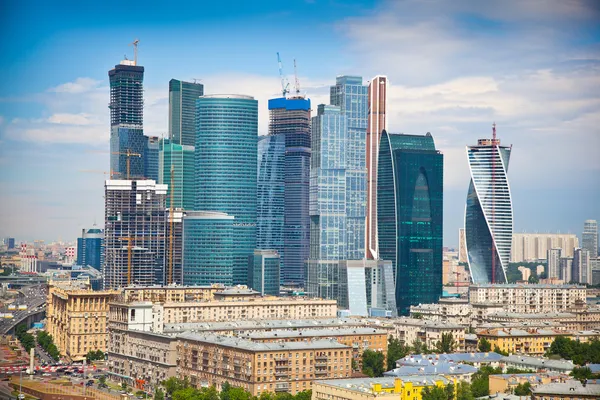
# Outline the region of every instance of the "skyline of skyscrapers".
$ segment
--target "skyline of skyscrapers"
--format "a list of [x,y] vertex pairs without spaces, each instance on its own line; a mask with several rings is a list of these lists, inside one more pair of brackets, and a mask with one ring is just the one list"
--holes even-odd
[[[110,134],[110,173],[121,179],[140,178],[144,176],[144,162],[143,158],[145,150],[146,140],[143,133],[143,87],[144,67],[136,65],[136,61],[124,60],[108,72],[110,87],[110,100],[109,104],[111,129]],[[130,176],[126,176],[128,168]],[[133,152],[133,156],[127,154]]]
[[380,140],[382,131],[387,129],[387,120],[386,116],[387,106],[387,76],[376,75],[371,81],[368,88],[368,117],[366,145],[367,183],[367,209],[366,232],[366,257],[370,259],[378,259],[377,220],[377,166]]
[[378,182],[378,223],[379,255],[382,260],[391,260],[395,274],[396,290],[396,304],[399,315],[407,315],[411,305],[434,303],[442,296],[443,206],[443,156],[436,148],[432,135],[391,134],[383,131],[379,153]]
[[465,230],[468,261],[472,282],[477,283],[507,283],[506,272],[511,254],[513,223],[513,213],[511,196],[507,173],[512,147],[501,146],[500,139],[496,139],[496,130],[494,123],[492,139],[479,139],[477,146],[467,146],[468,163],[471,177],[465,208]]
[[196,100],[200,97],[204,95],[204,88],[203,84],[193,82],[187,82],[174,79],[169,80],[169,109],[168,136],[170,141],[175,144],[190,146],[195,146],[196,140]]
[[238,95],[204,95],[196,100],[195,190],[196,194],[195,211],[214,211],[226,213],[234,217],[233,230],[233,240],[235,244],[232,284],[247,284],[248,257],[256,248],[257,186],[258,102],[252,96]]

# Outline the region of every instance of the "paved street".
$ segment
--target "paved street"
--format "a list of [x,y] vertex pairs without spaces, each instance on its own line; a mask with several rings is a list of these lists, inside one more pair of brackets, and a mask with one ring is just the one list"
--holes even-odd
[[17,299],[13,304],[18,305],[27,305],[27,310],[8,310],[8,308],[0,309],[0,313],[12,313],[14,317],[12,319],[0,318],[0,334],[4,334],[10,330],[16,325],[33,313],[39,312],[44,309],[47,296],[47,289],[46,285],[35,285],[22,288]]

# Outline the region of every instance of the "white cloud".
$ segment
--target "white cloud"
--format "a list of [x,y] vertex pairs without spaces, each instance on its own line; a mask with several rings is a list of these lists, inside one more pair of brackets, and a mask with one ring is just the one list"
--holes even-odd
[[102,82],[89,78],[78,78],[73,82],[65,83],[49,89],[48,92],[61,93],[67,93],[74,94],[85,93],[90,91],[98,87]]

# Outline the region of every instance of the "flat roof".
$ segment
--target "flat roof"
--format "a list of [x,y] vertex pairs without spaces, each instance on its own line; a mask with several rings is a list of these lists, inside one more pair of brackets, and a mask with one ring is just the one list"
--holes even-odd
[[539,368],[551,368],[569,371],[573,369],[574,365],[571,361],[565,360],[553,360],[545,358],[539,358],[530,356],[522,355],[511,355],[507,356],[503,356],[502,361],[506,363],[510,362],[516,364],[525,366],[529,366]]
[[543,384],[531,389],[534,394],[550,394],[563,395],[573,397],[579,395],[600,396],[600,384],[596,383],[588,383],[584,386],[579,380],[572,379],[562,383],[553,383]]
[[330,319],[315,319],[293,320],[247,320],[220,322],[200,322],[178,323],[165,323],[163,330],[166,332],[180,332],[192,330],[197,331],[243,330],[262,329],[266,330],[275,329],[281,329],[334,327],[346,328],[353,327],[362,327],[367,324],[359,320],[340,318],[332,318]]
[[436,381],[441,381],[445,384],[450,383],[448,379],[440,375],[422,375],[420,376],[410,375],[404,376],[385,377],[371,378],[334,379],[330,380],[316,381],[313,383],[327,385],[337,387],[348,390],[364,392],[365,393],[372,393],[372,387],[376,384],[381,384],[383,388],[387,388],[394,387],[397,379],[399,379],[403,382],[409,382],[429,385],[433,385]]
[[437,374],[448,375],[454,375],[473,374],[477,372],[479,369],[468,364],[457,364],[446,362],[443,363],[437,363],[436,365],[412,366],[405,365],[391,370],[384,373],[384,376],[404,376]]
[[497,362],[501,360],[503,356],[500,354],[493,352],[479,352],[475,353],[461,353],[439,354],[415,355],[409,355],[396,361],[399,365],[405,365],[409,366],[414,365],[434,365],[444,363],[476,362]]
[[315,329],[293,330],[276,331],[256,332],[249,333],[237,336],[243,338],[256,339],[279,338],[317,337],[328,336],[339,336],[362,335],[373,335],[371,334],[387,335],[388,331],[386,330],[370,328],[344,328],[340,329]]

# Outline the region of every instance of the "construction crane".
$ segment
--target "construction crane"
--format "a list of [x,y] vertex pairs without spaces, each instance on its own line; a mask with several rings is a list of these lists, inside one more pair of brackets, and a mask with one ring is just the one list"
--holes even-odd
[[80,170],[77,172],[88,173],[94,173],[106,175],[109,175],[110,179],[115,174],[113,171],[107,172],[108,171],[94,170]]
[[281,82],[282,92],[283,97],[285,97],[288,92],[289,94],[289,81],[287,84],[283,72],[282,63],[279,52],[277,52],[278,64],[280,78]]
[[126,152],[111,152],[111,154],[118,155],[123,155],[127,156],[126,165],[127,180],[131,179],[130,178],[130,157],[142,157],[142,155],[138,153],[133,152],[130,150],[128,148]]
[[135,39],[130,45],[133,45],[134,49],[134,65],[137,65],[137,59],[138,49],[139,39]]
[[165,239],[165,236],[144,236],[142,237],[123,237],[119,238],[119,240],[128,242],[127,247],[127,284],[129,285],[131,284],[132,268],[132,241],[136,240],[159,239]]
[[300,93],[300,85],[297,73],[297,70],[296,59],[294,59],[294,71],[295,85],[295,89],[296,95],[299,95]]
[[169,243],[168,266],[167,281],[167,285],[173,283],[173,239],[174,231],[173,233],[174,219],[174,167],[171,163],[170,174],[170,192],[169,215]]

